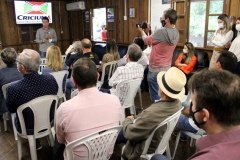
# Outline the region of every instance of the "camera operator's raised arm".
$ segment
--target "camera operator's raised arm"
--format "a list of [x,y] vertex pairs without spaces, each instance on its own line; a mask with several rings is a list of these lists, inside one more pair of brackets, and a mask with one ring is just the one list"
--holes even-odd
[[145,41],[145,40],[147,36],[143,29],[138,25],[138,30],[140,31],[142,39]]

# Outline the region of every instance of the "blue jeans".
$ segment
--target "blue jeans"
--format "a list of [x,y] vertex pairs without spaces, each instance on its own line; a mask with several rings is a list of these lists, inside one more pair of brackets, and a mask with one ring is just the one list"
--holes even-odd
[[121,129],[116,140],[116,144],[124,143],[125,145],[127,143],[127,139],[124,137],[123,133],[123,129]]
[[42,58],[46,58],[46,52],[39,51],[40,57]]
[[147,77],[149,89],[149,91],[152,103],[153,103],[157,100],[160,100],[160,96],[158,95],[159,89],[158,83],[157,82],[157,78],[158,72],[153,72],[149,71]]
[[166,156],[159,154],[157,154],[153,156],[150,160],[169,160]]
[[[181,114],[177,124],[177,128],[181,129],[182,130],[188,131],[193,133],[197,133],[198,130],[197,130],[191,126],[191,124],[189,122],[189,117],[185,116],[186,115]],[[190,106],[190,102],[183,102],[182,105],[184,108],[185,110],[185,108]],[[181,138],[187,138],[187,137],[183,132],[181,135]]]
[[76,88],[73,84],[71,79],[67,79],[66,82],[66,96],[67,94],[68,98],[71,98],[71,92],[72,88],[75,88],[76,90]]

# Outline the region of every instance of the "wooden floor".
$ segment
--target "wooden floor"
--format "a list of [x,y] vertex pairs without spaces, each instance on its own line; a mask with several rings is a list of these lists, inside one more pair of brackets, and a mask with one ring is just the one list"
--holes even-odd
[[[0,123],[0,160],[17,160],[18,158],[17,141],[15,141],[12,129],[12,125],[9,121],[8,126],[9,131],[5,132],[3,126],[3,121],[1,118]],[[177,152],[174,160],[185,160],[189,157],[195,152],[195,148],[189,146],[189,140],[186,142],[181,142],[180,140]],[[39,140],[41,140],[42,148],[41,150],[37,151],[38,160],[49,160],[53,159],[52,156],[52,148],[48,145],[46,137]],[[31,160],[30,153],[28,142],[23,140],[23,160]],[[151,105],[150,97],[148,92],[143,92],[142,94],[143,106],[144,109]],[[110,160],[120,160],[121,149],[122,145],[116,145],[114,149],[114,152]],[[139,103],[139,99],[138,94],[135,99],[135,103],[137,110],[138,114],[141,111]],[[175,142],[176,136],[172,135],[170,143],[170,148],[172,152]]]

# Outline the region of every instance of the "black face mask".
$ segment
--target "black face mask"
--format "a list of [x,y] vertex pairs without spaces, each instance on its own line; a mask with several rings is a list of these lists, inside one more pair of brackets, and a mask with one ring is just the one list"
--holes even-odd
[[204,108],[201,108],[197,110],[194,112],[192,110],[192,103],[191,101],[190,108],[190,114],[193,119],[194,122],[197,127],[202,128],[199,126],[205,123],[205,122],[198,123],[195,118],[194,115],[196,113],[202,110]]
[[164,27],[166,24],[165,20],[161,20],[162,27]]

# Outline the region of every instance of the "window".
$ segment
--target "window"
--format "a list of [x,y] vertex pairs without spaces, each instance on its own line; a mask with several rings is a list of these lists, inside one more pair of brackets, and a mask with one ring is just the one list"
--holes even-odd
[[227,8],[229,8],[229,4],[226,3],[226,0],[172,0],[172,6],[178,13],[178,20],[176,24],[176,28],[179,30],[180,36],[178,44],[178,46],[183,46],[183,44],[187,41],[192,42],[195,47],[204,48],[208,48],[209,50],[213,46],[210,41],[216,29],[218,29],[217,17],[221,14],[226,12]]
[[215,31],[218,27],[217,18],[219,15],[223,13],[223,6],[224,0],[190,0],[190,4],[189,31],[189,38],[188,36],[189,41],[193,43],[195,47],[200,47],[204,48],[212,45],[210,41],[211,37],[212,38]]
[[92,15],[91,16],[92,21],[91,23],[92,29],[91,36],[93,41],[106,41],[107,38],[116,38],[116,35],[115,30],[116,32],[115,18],[114,11],[115,11],[113,7],[108,7],[106,8],[100,8],[92,9],[91,11]]
[[25,25],[20,25],[21,31],[21,41],[24,42],[33,42],[36,38],[36,33],[38,29],[42,27],[42,24],[23,24]]

